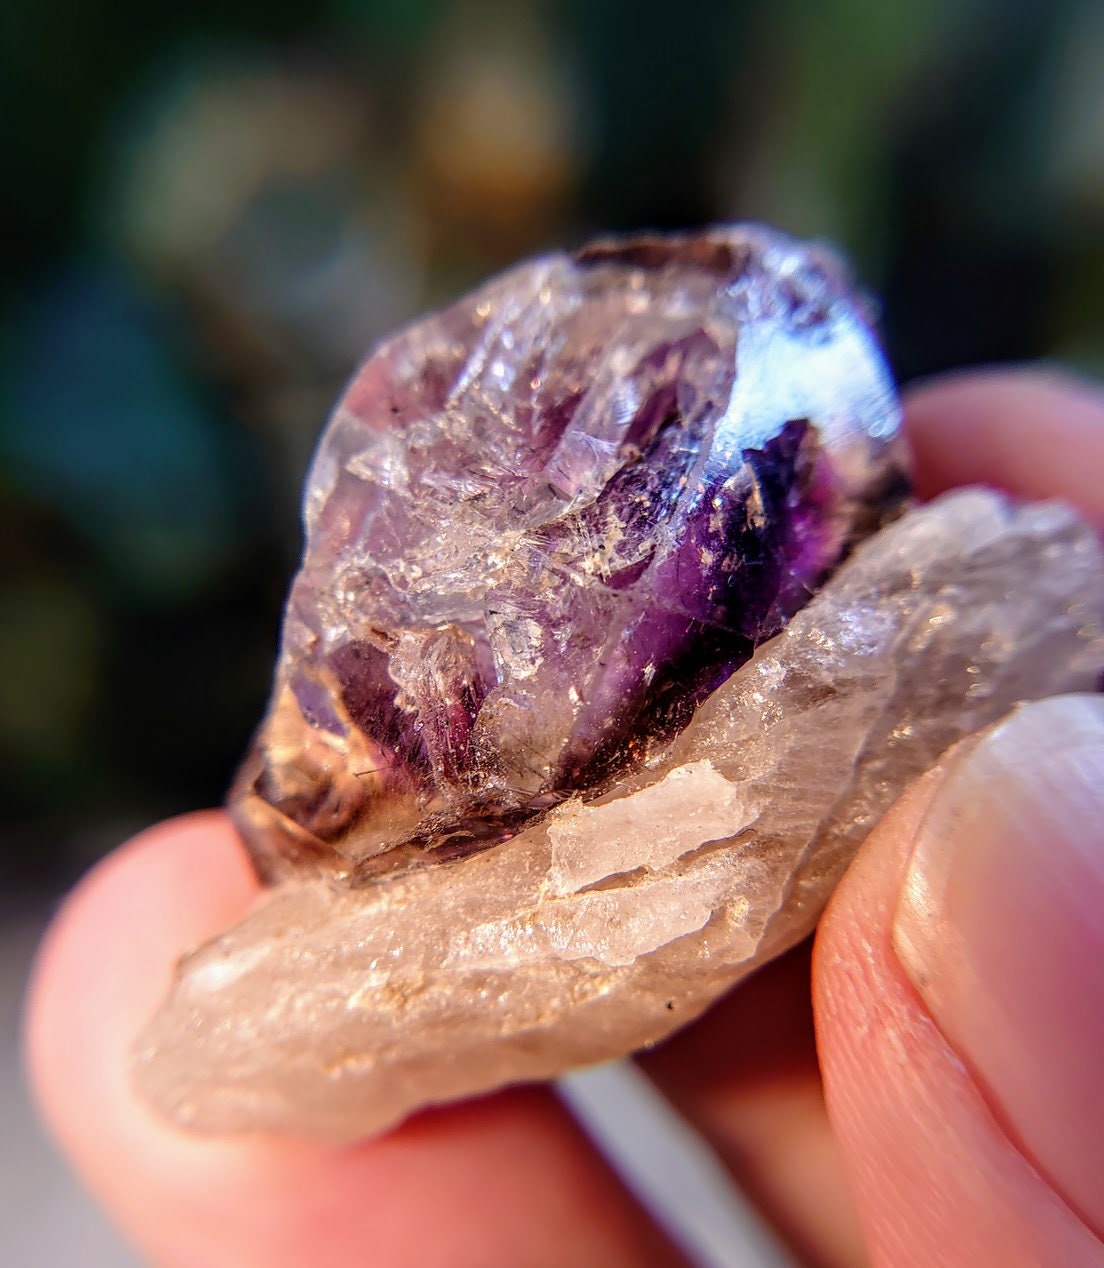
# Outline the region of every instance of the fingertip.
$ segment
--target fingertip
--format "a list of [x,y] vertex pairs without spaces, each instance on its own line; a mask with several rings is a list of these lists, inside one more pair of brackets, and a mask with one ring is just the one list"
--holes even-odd
[[905,428],[914,456],[917,488],[922,497],[930,497],[959,485],[984,484],[1029,499],[1064,498],[1095,522],[1104,524],[1104,488],[1098,474],[1104,466],[1104,393],[1097,385],[1057,366],[1037,365],[978,369],[945,375],[911,385],[905,393]]
[[972,1268],[977,1264],[1024,1265],[1059,1262],[1068,1268],[1100,1268],[1104,1247],[1007,1134],[986,1093],[936,1024],[893,950],[891,928],[915,835],[947,773],[946,763],[915,785],[876,828],[835,894],[820,925],[814,957],[814,1009],[826,1100],[874,1262],[909,1268],[939,1263],[946,1268]]
[[96,865],[64,900],[43,940],[31,974],[24,1019],[24,1041],[28,1073],[46,1119],[62,1131],[70,1124],[69,1101],[75,1088],[74,1057],[79,1052],[83,1064],[98,1057],[97,1036],[132,1025],[137,1027],[158,1001],[176,959],[240,915],[260,890],[234,829],[223,812],[209,811],[180,816],[141,833]]
[[154,1224],[163,1217],[146,1198],[167,1172],[175,1172],[177,1192],[183,1197],[195,1185],[194,1164],[211,1164],[214,1182],[229,1152],[215,1148],[206,1158],[196,1142],[184,1140],[135,1099],[130,1085],[128,1055],[131,1042],[160,1000],[179,957],[240,915],[255,897],[259,887],[226,814],[212,811],[184,815],[144,831],[96,865],[64,900],[44,938],[31,973],[24,1015],[24,1054],[29,1083],[43,1120],[88,1187],[149,1255],[158,1241]]

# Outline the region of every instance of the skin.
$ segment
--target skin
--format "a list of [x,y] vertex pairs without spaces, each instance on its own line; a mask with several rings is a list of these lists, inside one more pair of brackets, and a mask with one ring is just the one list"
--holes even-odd
[[[29,1076],[45,1122],[95,1197],[151,1264],[173,1268],[350,1268],[356,1266],[652,1266],[681,1261],[545,1088],[520,1089],[419,1116],[387,1137],[340,1150],[291,1139],[193,1139],[156,1117],[134,1098],[127,1079],[128,1046],[163,994],[177,956],[239,917],[259,891],[225,816],[210,811],[171,821],[143,833],[98,865],[66,900],[42,946],[28,995],[25,1038]],[[805,1263],[833,1267],[871,1262],[901,1268],[1004,1268],[1044,1263],[1104,1268],[1104,1183],[1097,1209],[1078,1208],[1003,1124],[984,1085],[946,1040],[896,955],[889,928],[918,823],[947,774],[944,763],[908,791],[869,838],[822,919],[814,952],[802,947],[766,969],[679,1036],[640,1059],[645,1070],[707,1139]],[[909,393],[907,419],[922,494],[978,481],[1033,497],[1063,496],[1104,527],[1104,396],[1086,384],[1035,370],[971,373],[921,385]]]

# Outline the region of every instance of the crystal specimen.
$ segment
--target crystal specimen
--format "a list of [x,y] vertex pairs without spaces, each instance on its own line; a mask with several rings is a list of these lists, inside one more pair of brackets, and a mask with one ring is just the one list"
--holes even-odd
[[902,787],[952,742],[1027,697],[1094,687],[1104,663],[1104,558],[1095,534],[1061,506],[1013,508],[996,494],[966,491],[904,514],[893,389],[860,307],[832,258],[761,229],[735,227],[688,237],[607,243],[524,266],[384,345],[362,368],[325,434],[308,487],[306,558],[291,594],[272,704],[231,801],[260,873],[281,883],[245,921],[184,961],[169,1000],[140,1042],[135,1067],[144,1093],[179,1122],[207,1131],[276,1128],[347,1138],[382,1129],[419,1107],[625,1053],[688,1022],[740,976],[805,935],[860,840]]

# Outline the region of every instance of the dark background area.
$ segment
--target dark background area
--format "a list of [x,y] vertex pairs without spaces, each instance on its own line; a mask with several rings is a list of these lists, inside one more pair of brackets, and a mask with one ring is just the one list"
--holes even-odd
[[1094,0],[825,0],[517,3],[452,0],[194,0],[164,5],[16,0],[0,9],[0,122],[5,158],[0,230],[0,754],[5,825],[0,863],[7,892],[58,888],[128,832],[160,816],[219,801],[265,699],[283,592],[298,551],[297,492],[312,443],[341,384],[376,337],[522,255],[610,229],[754,218],[841,244],[884,305],[885,340],[901,380],[966,364],[1045,356],[1097,373],[1104,365],[1104,8]]

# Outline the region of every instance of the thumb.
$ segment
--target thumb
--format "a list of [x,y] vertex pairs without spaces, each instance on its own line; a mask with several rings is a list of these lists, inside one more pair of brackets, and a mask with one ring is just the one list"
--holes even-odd
[[1104,761],[1104,698],[1067,696],[1026,706],[921,781],[872,835],[829,907],[818,937],[814,981],[818,1038],[829,1110],[839,1136],[875,1261],[899,1268],[926,1266],[1104,1265]]

